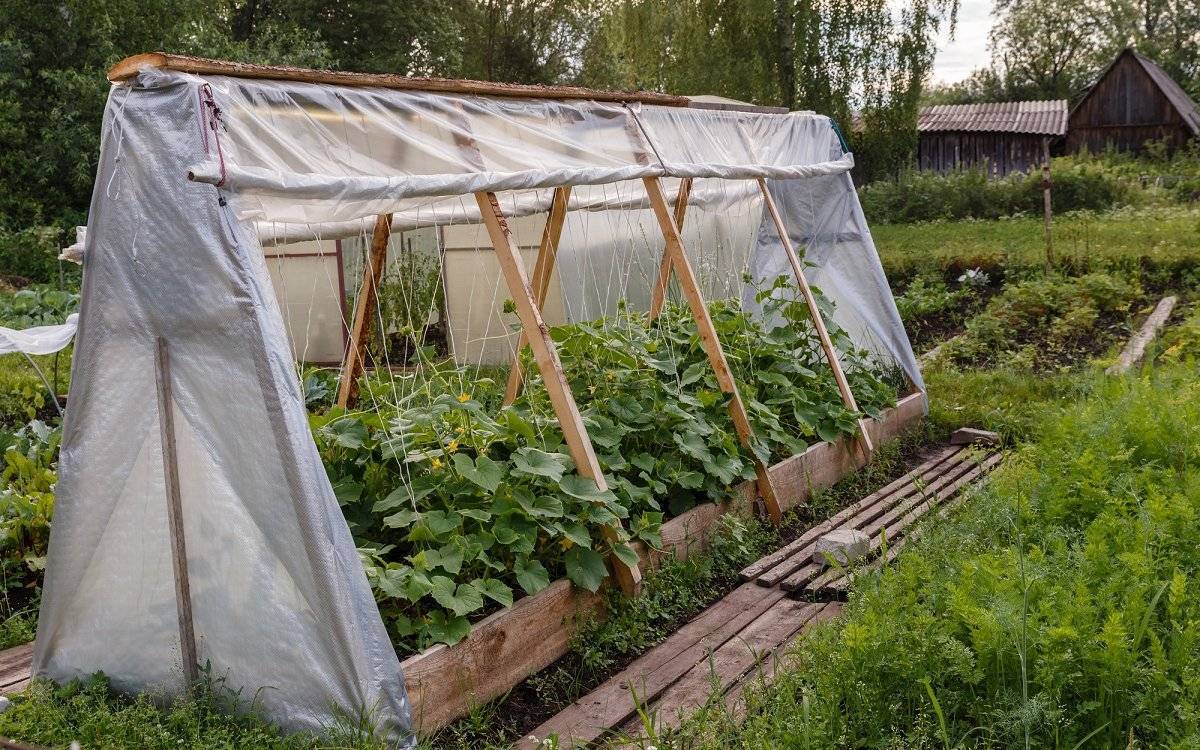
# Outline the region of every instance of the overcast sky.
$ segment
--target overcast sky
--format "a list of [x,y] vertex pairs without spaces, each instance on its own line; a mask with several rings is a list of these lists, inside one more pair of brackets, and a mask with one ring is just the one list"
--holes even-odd
[[965,79],[974,70],[987,64],[989,58],[987,48],[987,38],[992,22],[992,0],[961,0],[958,15],[958,21],[953,41],[945,31],[939,38],[933,73],[934,81],[941,83],[953,83]]

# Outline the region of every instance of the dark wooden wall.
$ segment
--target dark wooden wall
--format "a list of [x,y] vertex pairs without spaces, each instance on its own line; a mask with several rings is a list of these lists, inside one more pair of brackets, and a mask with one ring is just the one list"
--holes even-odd
[[1070,115],[1066,148],[1071,154],[1083,149],[1099,152],[1111,147],[1120,151],[1140,151],[1147,140],[1167,139],[1171,147],[1181,146],[1191,135],[1178,112],[1134,57],[1124,53]]
[[1041,165],[1044,136],[1035,134],[979,132],[938,131],[940,132],[920,132],[917,153],[918,168],[944,173],[958,169],[984,169],[990,176],[1003,176],[1013,172],[1027,172]]

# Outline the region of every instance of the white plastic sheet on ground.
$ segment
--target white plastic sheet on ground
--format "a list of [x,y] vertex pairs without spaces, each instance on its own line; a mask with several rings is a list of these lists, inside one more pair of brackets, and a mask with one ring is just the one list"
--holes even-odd
[[87,231],[81,315],[34,669],[62,680],[102,670],[122,689],[176,692],[183,688],[155,380],[154,348],[161,337],[170,349],[185,531],[199,659],[270,717],[289,729],[321,729],[339,712],[369,711],[379,727],[401,739],[411,726],[402,676],[350,535],[313,443],[277,300],[272,292],[259,238],[283,242],[356,236],[370,229],[375,214],[392,213],[394,228],[479,222],[471,190],[502,191],[501,203],[511,216],[535,216],[549,207],[550,186],[575,185],[556,274],[568,320],[611,314],[619,296],[644,306],[663,248],[640,177],[661,176],[672,195],[680,177],[697,178],[682,235],[709,296],[753,298],[740,270],[765,281],[788,268],[754,179],[766,178],[818,283],[837,306],[837,320],[858,344],[903,367],[915,384],[921,379],[847,174],[852,162],[827,118],[807,113],[776,115],[594,103],[500,99],[187,75],[146,69],[135,83],[115,87],[106,110],[100,163]]

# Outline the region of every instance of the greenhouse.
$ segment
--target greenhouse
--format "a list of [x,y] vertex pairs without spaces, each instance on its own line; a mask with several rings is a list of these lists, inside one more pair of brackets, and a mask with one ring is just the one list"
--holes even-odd
[[558,584],[593,593],[608,580],[636,595],[646,550],[662,549],[664,524],[702,505],[726,502],[747,485],[760,512],[778,522],[787,505],[769,467],[822,443],[846,443],[864,457],[874,448],[869,422],[924,386],[850,179],[853,158],[829,118],[808,112],[779,113],[646,92],[608,92],[253,66],[156,53],[127,59],[113,68],[98,172],[82,251],[83,291],[34,670],[59,681],[103,670],[121,690],[180,692],[203,666],[288,729],[322,729],[338,711],[367,715],[396,738],[432,725],[408,699],[400,658],[453,650],[484,619]]

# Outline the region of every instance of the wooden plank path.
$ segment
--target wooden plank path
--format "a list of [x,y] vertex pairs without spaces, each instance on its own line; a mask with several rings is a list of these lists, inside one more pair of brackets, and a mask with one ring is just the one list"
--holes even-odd
[[[931,513],[946,515],[966,499],[966,489],[998,464],[1003,454],[979,445],[950,445],[935,451],[927,460],[898,479],[801,534],[797,539],[740,572],[744,583],[622,671],[523,737],[515,747],[532,750],[546,737],[557,736],[564,749],[616,737],[641,737],[647,716],[658,733],[679,726],[686,717],[703,706],[720,703],[736,717],[744,714],[743,691],[752,683],[770,681],[791,644],[811,626],[838,615],[853,576],[876,570],[894,559],[917,531],[917,521]],[[870,551],[861,563],[851,568],[825,567],[812,561],[817,539],[834,529],[856,529],[870,537]],[[981,433],[971,432],[967,440]]]
[[0,652],[0,695],[5,695],[23,692],[28,686],[31,674],[32,642],[15,647]]

